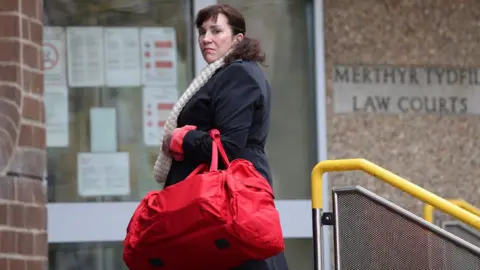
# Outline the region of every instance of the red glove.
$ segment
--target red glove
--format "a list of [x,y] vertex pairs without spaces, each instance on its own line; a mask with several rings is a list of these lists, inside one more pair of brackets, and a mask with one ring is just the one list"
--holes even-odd
[[196,130],[196,126],[188,125],[185,126],[180,128],[176,128],[173,132],[171,137],[170,146],[170,151],[172,156],[175,160],[179,161],[183,160],[184,156],[183,149],[183,142],[184,138],[188,132],[188,131],[192,130]]

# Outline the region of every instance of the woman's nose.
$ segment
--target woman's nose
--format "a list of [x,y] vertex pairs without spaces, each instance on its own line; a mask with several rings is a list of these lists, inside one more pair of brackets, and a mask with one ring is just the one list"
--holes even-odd
[[208,32],[206,33],[205,33],[202,39],[202,42],[206,43],[210,43],[212,39],[211,36],[212,35]]

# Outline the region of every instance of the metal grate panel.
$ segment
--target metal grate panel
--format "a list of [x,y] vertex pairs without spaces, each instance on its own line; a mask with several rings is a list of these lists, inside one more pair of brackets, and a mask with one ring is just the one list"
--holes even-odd
[[334,202],[335,224],[334,230],[336,255],[335,261],[337,269],[346,270],[415,270],[451,270],[455,269],[474,270],[480,269],[480,249],[426,221],[400,207],[361,187],[334,189],[333,194]]

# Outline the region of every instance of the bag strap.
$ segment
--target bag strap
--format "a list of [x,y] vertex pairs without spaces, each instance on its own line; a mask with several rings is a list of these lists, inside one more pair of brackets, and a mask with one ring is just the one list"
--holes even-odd
[[[215,161],[217,167],[215,168],[218,169],[218,153],[219,152],[225,165],[228,168],[230,166],[230,162],[227,155],[220,138],[220,132],[216,129],[211,129],[209,132],[211,138],[213,139],[212,144],[212,165]],[[216,145],[216,148],[218,148],[218,151],[213,151],[214,149],[213,145]],[[214,158],[214,154],[215,152],[215,156]]]
[[210,167],[210,172],[215,171],[218,169],[218,146],[215,141],[212,141],[212,155]]
[[201,164],[196,168],[188,175],[186,179],[187,179],[203,172],[208,169],[208,165],[206,164]]
[[[213,140],[212,142],[212,157],[210,166],[209,170],[210,172],[215,171],[218,169],[218,149],[217,145]],[[208,168],[208,165],[206,164],[200,164],[195,170],[191,172],[187,178],[195,175],[199,174],[204,171]]]
[[[213,129],[211,130],[210,130],[209,134],[212,139],[212,156],[209,170],[210,172],[219,170],[218,169],[218,153],[220,153],[220,157],[221,155],[223,161],[227,168],[231,165],[229,161],[226,153],[220,139],[220,133],[217,129]],[[199,174],[204,171],[208,168],[208,164],[201,164],[189,174],[188,178],[193,176]]]

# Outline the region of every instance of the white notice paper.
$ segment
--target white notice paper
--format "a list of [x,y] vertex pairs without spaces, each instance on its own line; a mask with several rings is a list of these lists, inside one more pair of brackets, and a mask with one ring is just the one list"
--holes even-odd
[[69,143],[69,122],[68,99],[68,94],[65,88],[59,90],[49,91],[45,91],[44,93],[46,132],[46,147],[68,147]]
[[116,108],[101,108],[95,107],[90,109],[90,152],[117,152],[117,141]]
[[45,90],[47,91],[49,87],[57,87],[66,88],[67,83],[66,72],[66,64],[65,41],[65,33],[64,28],[60,27],[51,27],[45,26],[44,29],[43,57],[44,65],[44,80]]
[[142,81],[145,86],[159,85],[164,86],[177,86],[177,51],[175,29],[170,27],[156,28],[151,27],[151,28],[141,28],[142,64],[143,68],[142,77]]
[[130,175],[129,164],[129,154],[126,152],[119,152],[115,153],[79,153],[77,163],[77,182],[79,195],[83,197],[96,196],[113,196],[130,195],[130,183],[129,179]]
[[105,66],[106,84],[110,87],[140,86],[141,82],[140,51],[140,47],[139,32],[138,28],[128,27],[110,27],[104,29],[105,39]]
[[72,87],[96,87],[104,85],[104,76],[103,31],[103,27],[69,27],[67,30],[67,43],[68,65],[68,73],[69,85]]
[[165,123],[174,105],[178,98],[177,88],[172,86],[168,87],[143,88],[143,122],[144,143],[149,146],[158,146],[162,137]]

